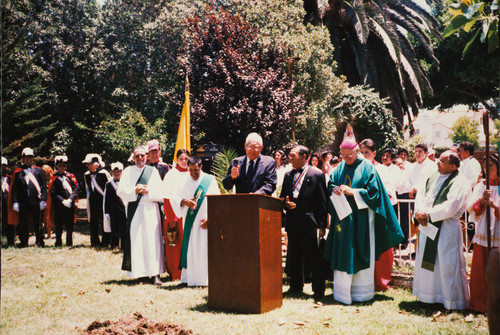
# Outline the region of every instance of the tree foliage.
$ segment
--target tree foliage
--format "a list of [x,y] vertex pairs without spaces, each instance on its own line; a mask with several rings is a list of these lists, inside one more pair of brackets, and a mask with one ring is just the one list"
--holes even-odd
[[44,107],[54,101],[52,96],[43,85],[43,78],[49,74],[42,70],[36,63],[38,55],[30,48],[29,34],[36,24],[29,14],[34,10],[31,1],[14,1],[3,4],[1,9],[2,21],[2,123],[2,155],[9,158],[19,157],[23,147],[29,146],[35,149],[36,154],[43,153],[43,147],[47,145],[47,135],[51,133],[55,127],[54,118]]
[[439,66],[431,65],[428,72],[434,91],[434,95],[425,97],[425,105],[432,108],[439,104],[443,108],[448,108],[456,104],[465,104],[474,106],[480,103],[489,110],[490,114],[493,118],[498,118],[496,107],[498,103],[493,100],[498,97],[499,92],[498,77],[492,73],[498,74],[500,70],[500,49],[490,54],[489,54],[484,45],[476,41],[470,46],[468,56],[464,58],[461,57],[461,53],[469,38],[463,31],[458,34],[451,36],[441,41],[435,48],[435,54],[441,61]]
[[461,1],[451,4],[449,8],[450,18],[443,32],[443,37],[448,37],[460,30],[470,34],[469,39],[462,52],[462,58],[466,55],[474,41],[479,37],[481,42],[487,44],[488,53],[492,53],[499,48],[499,37],[498,33],[499,25],[499,5],[498,0],[489,1],[469,0]]
[[[363,84],[375,88],[382,97],[388,97],[395,117],[399,122],[398,127],[402,127],[404,115],[412,111],[416,115],[424,93],[432,93],[432,89],[421,65],[414,51],[414,45],[417,44],[425,52],[424,57],[431,62],[438,62],[433,53],[431,36],[440,37],[438,21],[430,14],[411,0],[371,0],[367,1],[353,0],[304,0],[307,11],[306,21],[318,24],[325,24],[330,31],[339,73],[344,74],[351,85]],[[439,4],[438,0],[429,2]]]
[[474,144],[475,148],[479,148],[479,124],[477,121],[473,120],[466,116],[462,116],[457,119],[451,128],[453,133],[448,136],[454,143],[458,143],[466,141]]
[[[273,48],[262,50],[256,40],[257,36],[256,28],[243,20],[240,16],[233,16],[223,9],[210,7],[203,17],[196,15],[187,20],[187,36],[181,63],[192,84],[191,91],[192,131],[199,134],[204,133],[204,139],[217,143],[242,148],[246,135],[254,130],[267,140],[265,144],[270,147],[283,140],[289,128],[290,113],[289,108],[290,96],[287,87],[287,75],[282,69],[279,62],[281,55]],[[295,99],[295,107],[300,112],[304,102],[300,96]]]
[[394,125],[396,121],[393,116],[391,110],[387,108],[388,103],[387,99],[381,99],[373,89],[367,89],[361,86],[355,86],[347,89],[344,94],[339,105],[335,106],[339,116],[337,123],[337,132],[333,146],[333,150],[337,151],[342,141],[345,130],[348,123],[352,125],[358,142],[366,138],[372,139],[376,144],[378,148],[382,148],[389,147],[396,148],[401,138],[399,133]]

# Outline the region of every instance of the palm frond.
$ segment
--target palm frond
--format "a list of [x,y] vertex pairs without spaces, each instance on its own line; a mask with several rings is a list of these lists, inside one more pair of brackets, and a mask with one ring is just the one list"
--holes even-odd
[[231,148],[227,148],[220,152],[215,155],[213,163],[210,171],[215,177],[222,194],[223,193],[232,193],[232,191],[226,191],[222,184],[222,181],[227,174],[232,160],[237,157],[237,153],[235,149]]

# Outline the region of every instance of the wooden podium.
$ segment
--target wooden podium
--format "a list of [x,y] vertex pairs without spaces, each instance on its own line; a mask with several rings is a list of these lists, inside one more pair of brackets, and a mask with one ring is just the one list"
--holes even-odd
[[282,266],[281,221],[282,203],[280,199],[258,194],[229,194],[227,195],[207,196],[209,225],[208,232],[208,307],[212,309],[244,313],[263,313],[282,306]]

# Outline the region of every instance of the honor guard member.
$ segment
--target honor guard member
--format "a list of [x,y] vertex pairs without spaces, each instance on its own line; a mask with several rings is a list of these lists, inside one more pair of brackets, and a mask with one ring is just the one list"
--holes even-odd
[[[89,153],[82,162],[87,165],[88,171],[84,174],[87,196],[87,212],[91,233],[91,247],[100,247],[101,243],[99,235],[99,231],[102,229],[103,219],[103,201],[105,185],[111,178],[111,175],[104,168],[105,165],[100,155],[93,153]],[[102,232],[102,246],[106,247],[109,243],[110,238],[108,233]]]
[[76,205],[78,189],[78,183],[75,175],[66,171],[68,160],[67,155],[55,156],[55,167],[56,171],[50,180],[48,188],[48,198],[49,220],[55,223],[56,239],[55,246],[62,246],[62,235],[63,227],[66,227],[66,246],[73,246],[73,241],[72,236],[74,223],[76,222]]
[[41,212],[46,208],[47,192],[47,185],[44,173],[40,167],[33,165],[34,157],[34,151],[30,148],[24,148],[22,152],[22,165],[14,171],[11,188],[10,198],[11,207],[13,211],[13,215],[9,216],[9,224],[18,224],[18,230],[20,241],[20,247],[27,247],[29,236],[28,223],[31,222],[36,235],[36,245],[40,247],[44,246],[42,227]]
[[111,236],[111,240],[110,245],[112,249],[117,248],[120,244],[121,239],[121,247],[123,250],[123,241],[126,236],[126,223],[125,204],[121,198],[117,196],[116,191],[117,191],[124,167],[122,163],[116,162],[111,164],[112,179],[105,185],[104,206],[105,220],[109,221]]
[[4,234],[7,238],[7,246],[14,246],[15,238],[15,228],[12,224],[8,224],[8,209],[7,205],[8,201],[8,197],[10,189],[11,177],[8,173],[8,161],[5,157],[1,157],[1,176],[2,198],[2,208],[1,206],[2,214],[2,230]]

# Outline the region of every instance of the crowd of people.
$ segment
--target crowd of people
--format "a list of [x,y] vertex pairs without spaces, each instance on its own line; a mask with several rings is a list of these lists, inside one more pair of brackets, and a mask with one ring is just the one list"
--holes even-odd
[[[424,303],[442,303],[446,309],[470,309],[486,312],[487,289],[485,271],[489,253],[488,239],[493,249],[500,246],[500,224],[498,182],[498,153],[490,154],[488,167],[474,158],[474,146],[466,141],[444,152],[437,158],[430,157],[431,150],[424,142],[415,146],[415,163],[410,163],[407,149],[383,148],[380,164],[376,159],[378,149],[372,139],[355,140],[353,129],[348,127],[337,157],[329,151],[312,153],[303,145],[293,146],[288,155],[282,150],[276,150],[274,157],[262,155],[263,139],[256,133],[249,134],[245,142],[245,155],[233,159],[221,185],[234,192],[273,195],[283,199],[283,226],[287,234],[286,272],[290,286],[284,295],[302,294],[306,282],[311,281],[314,301],[319,305],[324,297],[326,279],[333,279],[333,299],[345,304],[372,299],[376,290],[387,290],[390,284],[395,247],[405,249],[411,242],[411,225],[419,227],[414,276],[413,293]],[[131,158],[132,164],[126,167],[120,162],[112,163],[109,173],[99,154],[87,154],[83,162],[89,170],[84,174],[91,247],[121,248],[123,252],[122,268],[131,277],[162,285],[161,276],[166,270],[172,279],[181,281],[181,285],[208,286],[207,229],[209,225],[205,195],[221,194],[215,177],[202,171],[202,161],[183,148],[176,153],[176,163],[173,168],[162,162],[160,146],[157,140],[150,140],[147,145],[135,147]],[[48,234],[55,228],[56,246],[62,246],[62,232],[66,229],[66,245],[71,246],[78,194],[78,183],[75,176],[67,171],[68,157],[62,155],[54,158],[55,172],[49,179],[42,169],[33,164],[34,154],[32,148],[22,150],[21,165],[8,175],[8,161],[2,157],[2,222],[8,245],[13,246],[18,233],[21,248],[28,246],[29,230],[34,229],[37,247],[44,247],[44,224]],[[463,251],[461,219],[466,210],[475,226],[471,275],[468,283]],[[489,190],[485,185],[489,175]],[[487,211],[491,221],[485,220]]]

